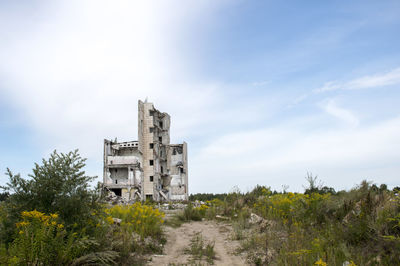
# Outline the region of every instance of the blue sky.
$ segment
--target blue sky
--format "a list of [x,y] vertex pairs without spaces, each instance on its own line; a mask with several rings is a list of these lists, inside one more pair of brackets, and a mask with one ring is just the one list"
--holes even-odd
[[[24,175],[29,174],[34,163],[49,155],[53,149],[65,152],[78,148],[87,159],[87,173],[102,176],[102,139],[118,137],[121,141],[137,139],[137,100],[147,98],[159,109],[172,115],[171,140],[177,144],[185,140],[189,146],[190,192],[226,192],[236,186],[245,191],[260,183],[281,191],[283,185],[289,185],[289,190],[302,191],[307,171],[317,175],[326,185],[341,189],[351,188],[365,179],[394,186],[400,185],[400,48],[400,1],[260,1],[170,1],[1,1],[0,9],[0,170],[4,172],[7,167]],[[6,175],[0,175],[0,183],[6,183]]]

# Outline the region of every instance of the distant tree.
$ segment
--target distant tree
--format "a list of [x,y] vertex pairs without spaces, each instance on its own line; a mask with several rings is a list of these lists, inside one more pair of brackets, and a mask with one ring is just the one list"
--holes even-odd
[[387,185],[385,184],[381,184],[379,188],[380,193],[381,192],[389,190],[387,189]]
[[379,190],[378,186],[376,184],[372,184],[370,187],[370,189],[374,192],[378,192]]
[[201,201],[210,201],[214,199],[224,200],[227,195],[226,193],[219,194],[207,193],[199,193],[195,194],[191,194],[189,197],[189,200],[192,201],[198,200]]
[[321,182],[317,182],[318,178],[316,175],[315,178],[312,174],[312,173],[307,172],[307,174],[305,178],[308,183],[308,188],[305,188],[305,194],[317,193],[319,191],[319,187],[323,186],[322,185]]
[[335,189],[331,187],[323,186],[325,187],[322,187],[319,191],[320,194],[325,194],[329,193],[333,195],[337,194],[336,193]]
[[248,192],[247,193],[243,195],[244,203],[248,205],[253,205],[260,197],[270,195],[272,194],[271,189],[271,188],[266,186],[260,185],[257,184],[252,191]]
[[260,185],[257,184],[255,188],[249,193],[252,194],[256,197],[267,195],[268,195],[272,194],[271,189],[272,188]]
[[305,188],[305,190],[304,194],[309,194],[314,193],[325,194],[329,193],[332,194],[336,194],[336,192],[334,188],[326,186],[323,186],[323,182],[319,181],[317,176],[313,177],[312,173],[307,173],[306,179],[308,183],[308,188]]

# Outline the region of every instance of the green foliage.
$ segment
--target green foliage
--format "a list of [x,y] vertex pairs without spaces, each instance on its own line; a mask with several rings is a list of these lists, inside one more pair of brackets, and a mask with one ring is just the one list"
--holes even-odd
[[9,197],[9,193],[7,192],[3,192],[1,193],[0,194],[0,202],[4,201]]
[[216,252],[215,254],[214,247],[215,243],[211,242],[204,241],[202,236],[200,232],[197,232],[191,240],[190,246],[185,251],[185,253],[192,255],[193,260],[201,260],[205,258],[208,264],[213,264],[213,260],[215,259]]
[[[212,220],[218,214],[232,221],[233,231],[233,238],[242,242],[241,251],[246,251],[250,263],[257,265],[277,264],[282,265],[342,265],[346,261],[352,265],[395,265],[400,264],[400,197],[397,190],[389,191],[386,185],[375,185],[365,181],[350,191],[337,191],[324,185],[309,173],[307,177],[308,184],[304,194],[287,192],[280,193],[272,192],[270,188],[258,185],[252,191],[245,193],[235,190],[227,194],[220,201],[217,197],[210,201],[205,201],[208,208],[205,213],[205,217]],[[261,216],[263,220],[249,225],[249,217],[251,212]],[[188,207],[187,216],[193,216],[192,211]]]
[[246,236],[245,231],[250,228],[249,219],[249,212],[247,208],[243,208],[238,214],[236,218],[237,219],[234,219],[232,223],[233,231],[233,238],[236,240],[241,240],[245,238]]
[[312,173],[307,173],[306,179],[309,184],[309,187],[305,189],[304,195],[305,194],[311,194],[313,193],[326,194],[328,193],[332,195],[336,194],[336,193],[335,189],[330,187],[324,186],[323,187],[322,182],[319,181],[317,176],[313,177]]
[[224,200],[224,199],[227,195],[227,193],[218,194],[208,193],[199,193],[195,194],[191,194],[189,197],[189,200],[192,201],[197,201],[195,200],[202,201],[210,201],[215,199]]
[[142,240],[148,237],[156,237],[161,235],[162,231],[161,226],[164,221],[163,218],[165,215],[164,213],[150,206],[143,205],[139,202],[137,202],[132,205],[127,206],[123,206],[117,205],[107,209],[104,211],[109,215],[105,218],[110,224],[114,223],[112,217],[121,219],[120,225],[123,229],[123,231],[130,234],[133,232],[139,235]]
[[16,224],[17,228],[14,241],[11,244],[8,250],[8,254],[5,252],[6,263],[13,265],[79,265],[82,261],[88,261],[84,258],[92,257],[91,261],[98,263],[107,262],[108,265],[115,263],[115,258],[117,257],[117,253],[109,251],[107,252],[92,252],[93,248],[98,248],[98,243],[93,239],[91,239],[86,236],[80,236],[76,233],[66,231],[63,224],[59,223],[58,214],[45,215],[44,213],[35,210],[28,212],[26,211],[22,212],[22,220]]
[[7,168],[7,174],[9,178],[6,188],[12,193],[6,201],[8,207],[14,222],[21,211],[34,209],[46,213],[58,213],[63,222],[69,227],[75,223],[79,228],[83,228],[91,217],[90,214],[92,211],[100,208],[98,201],[99,195],[96,191],[89,188],[89,182],[93,181],[95,177],[86,176],[83,170],[85,159],[81,158],[77,150],[66,154],[62,153],[53,152],[48,160],[42,159],[42,165],[36,164],[33,170],[33,174],[29,175],[30,179],[24,179],[19,174],[15,175]]
[[[194,206],[190,202],[182,213],[166,222],[177,227],[182,222],[214,219],[218,214],[222,220],[232,222],[235,238],[242,242],[242,251],[247,251],[250,263],[258,265],[342,265],[346,261],[354,265],[400,265],[400,202],[399,189],[388,190],[385,184],[379,186],[365,181],[350,191],[338,191],[323,185],[311,174],[307,174],[308,186],[304,193],[276,192],[265,186],[257,186],[251,192],[241,193],[237,188],[226,194],[198,194],[189,196],[193,200],[202,200],[206,203]],[[133,205],[108,207],[102,204],[99,190],[90,189],[89,184],[94,178],[85,175],[83,169],[85,160],[76,151],[65,154],[54,151],[48,160],[43,160],[41,165],[36,164],[30,179],[25,179],[7,169],[9,181],[0,196],[0,265],[108,265],[113,264],[124,265],[143,264],[148,253],[160,252],[165,240],[162,233],[163,214],[156,209],[154,202],[137,203]],[[215,256],[213,243],[205,243],[200,235],[195,235],[188,251],[197,260],[204,258],[211,264]],[[250,213],[260,216],[260,221],[249,223]],[[114,218],[118,218],[122,221],[116,224]]]
[[180,220],[185,222],[190,221],[199,221],[203,218],[205,213],[203,213],[200,209],[196,208],[194,208],[192,203],[190,201],[183,211],[184,212],[177,217],[180,219]]
[[264,218],[269,227],[265,230],[262,224],[257,230],[264,232],[265,238],[256,233],[245,237],[243,241],[243,249],[247,249],[250,260],[254,263],[261,259],[262,263],[274,263],[288,265],[311,265],[320,260],[329,265],[341,265],[346,261],[353,261],[358,265],[370,264],[393,265],[400,263],[399,241],[400,237],[400,204],[399,197],[382,186],[376,186],[364,181],[357,187],[347,192],[343,191],[336,194],[321,192],[321,187],[313,176],[306,194],[297,193],[269,194],[260,197],[252,207],[253,211]]
[[[164,213],[159,212],[159,210],[147,205],[143,205],[140,203],[136,203],[128,206],[121,206],[117,205],[110,208],[105,209],[104,223],[108,225],[107,238],[108,242],[104,245],[110,245],[114,251],[118,252],[119,256],[117,263],[120,265],[125,265],[140,264],[144,262],[146,253],[161,252],[162,250],[162,245],[166,243],[163,237],[161,226],[163,222]],[[117,223],[115,222],[116,218],[121,220]]]
[[[43,160],[41,165],[36,164],[30,179],[24,179],[19,175],[15,175],[7,168],[7,174],[10,179],[6,187],[2,187],[8,195],[5,200],[0,202],[0,265],[110,265],[115,264],[122,265],[143,264],[147,253],[161,250],[162,245],[165,241],[162,236],[161,225],[163,221],[161,213],[150,205],[142,205],[138,203],[132,206],[107,208],[103,205],[98,189],[90,189],[89,184],[94,177],[86,176],[83,170],[85,159],[81,158],[77,151],[65,154],[54,151],[48,160]],[[119,225],[114,224],[113,218],[119,218],[123,221]]]

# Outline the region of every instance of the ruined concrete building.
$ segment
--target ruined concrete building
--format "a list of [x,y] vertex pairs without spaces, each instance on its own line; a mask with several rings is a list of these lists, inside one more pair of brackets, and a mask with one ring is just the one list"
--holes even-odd
[[187,144],[170,144],[170,116],[166,113],[161,112],[154,108],[153,103],[139,101],[138,102],[138,141],[120,142],[108,140],[104,140],[104,169],[103,182],[105,189],[113,192],[118,196],[122,197],[126,201],[130,201],[150,199],[157,201],[184,200],[188,200],[188,174],[187,151]]

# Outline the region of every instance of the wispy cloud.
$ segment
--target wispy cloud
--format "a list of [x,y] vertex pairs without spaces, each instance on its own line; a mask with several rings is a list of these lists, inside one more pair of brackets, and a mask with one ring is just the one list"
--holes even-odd
[[[188,129],[204,128],[205,117],[211,117],[212,106],[216,106],[220,98],[217,85],[211,81],[200,81],[195,78],[191,70],[191,60],[176,52],[180,36],[205,23],[197,24],[199,19],[208,20],[220,5],[207,0],[201,3],[183,4],[179,1],[116,1],[111,3],[106,1],[69,1],[23,7],[31,10],[21,10],[22,7],[8,10],[0,10],[0,24],[10,26],[0,28],[0,79],[2,100],[15,107],[24,119],[24,126],[36,133],[35,139],[40,145],[41,152],[45,157],[52,149],[67,151],[78,147],[84,156],[89,158],[88,163],[94,174],[98,174],[100,168],[102,139],[117,137],[125,141],[137,138],[137,101],[147,97],[161,110],[165,110],[173,116],[172,131],[172,138],[180,142],[188,137]],[[25,14],[36,14],[28,19],[24,18]]]
[[[347,188],[359,182],[364,178],[371,179],[375,182],[383,182],[395,185],[398,177],[395,171],[400,171],[398,160],[400,156],[400,145],[397,140],[400,129],[400,118],[396,117],[367,127],[347,128],[331,130],[308,130],[315,125],[307,119],[294,121],[257,130],[248,130],[223,136],[206,145],[196,157],[192,158],[192,169],[202,176],[202,180],[192,180],[192,185],[203,190],[212,191],[218,191],[223,187],[225,191],[229,190],[232,183],[236,184],[243,189],[252,189],[252,184],[260,183],[269,185],[278,190],[282,184],[287,184],[292,189],[301,191],[305,181],[304,176],[308,170],[319,175],[326,184],[338,188]],[[348,114],[343,115],[340,110],[333,111],[345,118]],[[236,182],[227,182],[222,176],[228,177]]]
[[[79,2],[69,1],[68,4],[51,5],[51,10],[47,7],[39,5],[35,11],[41,15],[28,22],[22,18],[23,12],[8,15],[9,22],[0,18],[1,25],[9,24],[12,29],[0,28],[0,54],[1,58],[0,69],[3,95],[25,115],[31,126],[50,137],[65,139],[75,131],[80,131],[80,137],[85,138],[96,132],[103,136],[120,135],[116,132],[127,132],[126,136],[135,137],[136,105],[138,99],[143,99],[148,96],[150,100],[156,102],[160,108],[175,112],[177,105],[171,103],[177,101],[177,95],[186,95],[180,106],[185,108],[189,106],[194,113],[201,110],[218,98],[214,84],[191,80],[190,63],[177,54],[174,46],[178,35],[189,30],[182,25],[201,17],[205,18],[213,7],[209,4],[181,5],[173,1],[159,3],[152,1],[141,2],[117,1],[112,3],[96,1]],[[18,35],[9,35],[8,31],[19,31]],[[179,81],[174,80],[174,76],[180,76]],[[83,146],[88,142],[82,140]],[[190,122],[181,120],[183,124]]]
[[313,90],[317,93],[336,90],[351,90],[371,88],[388,86],[400,83],[400,68],[396,68],[392,70],[385,73],[380,73],[372,75],[365,76],[358,78],[345,82],[331,81],[326,83],[320,88]]
[[297,105],[307,99],[310,96],[307,94],[303,94],[299,96],[292,101],[292,102],[286,107],[291,108]]
[[359,120],[354,113],[347,109],[338,106],[335,100],[333,99],[322,101],[319,105],[325,112],[353,127],[355,127],[359,125]]

